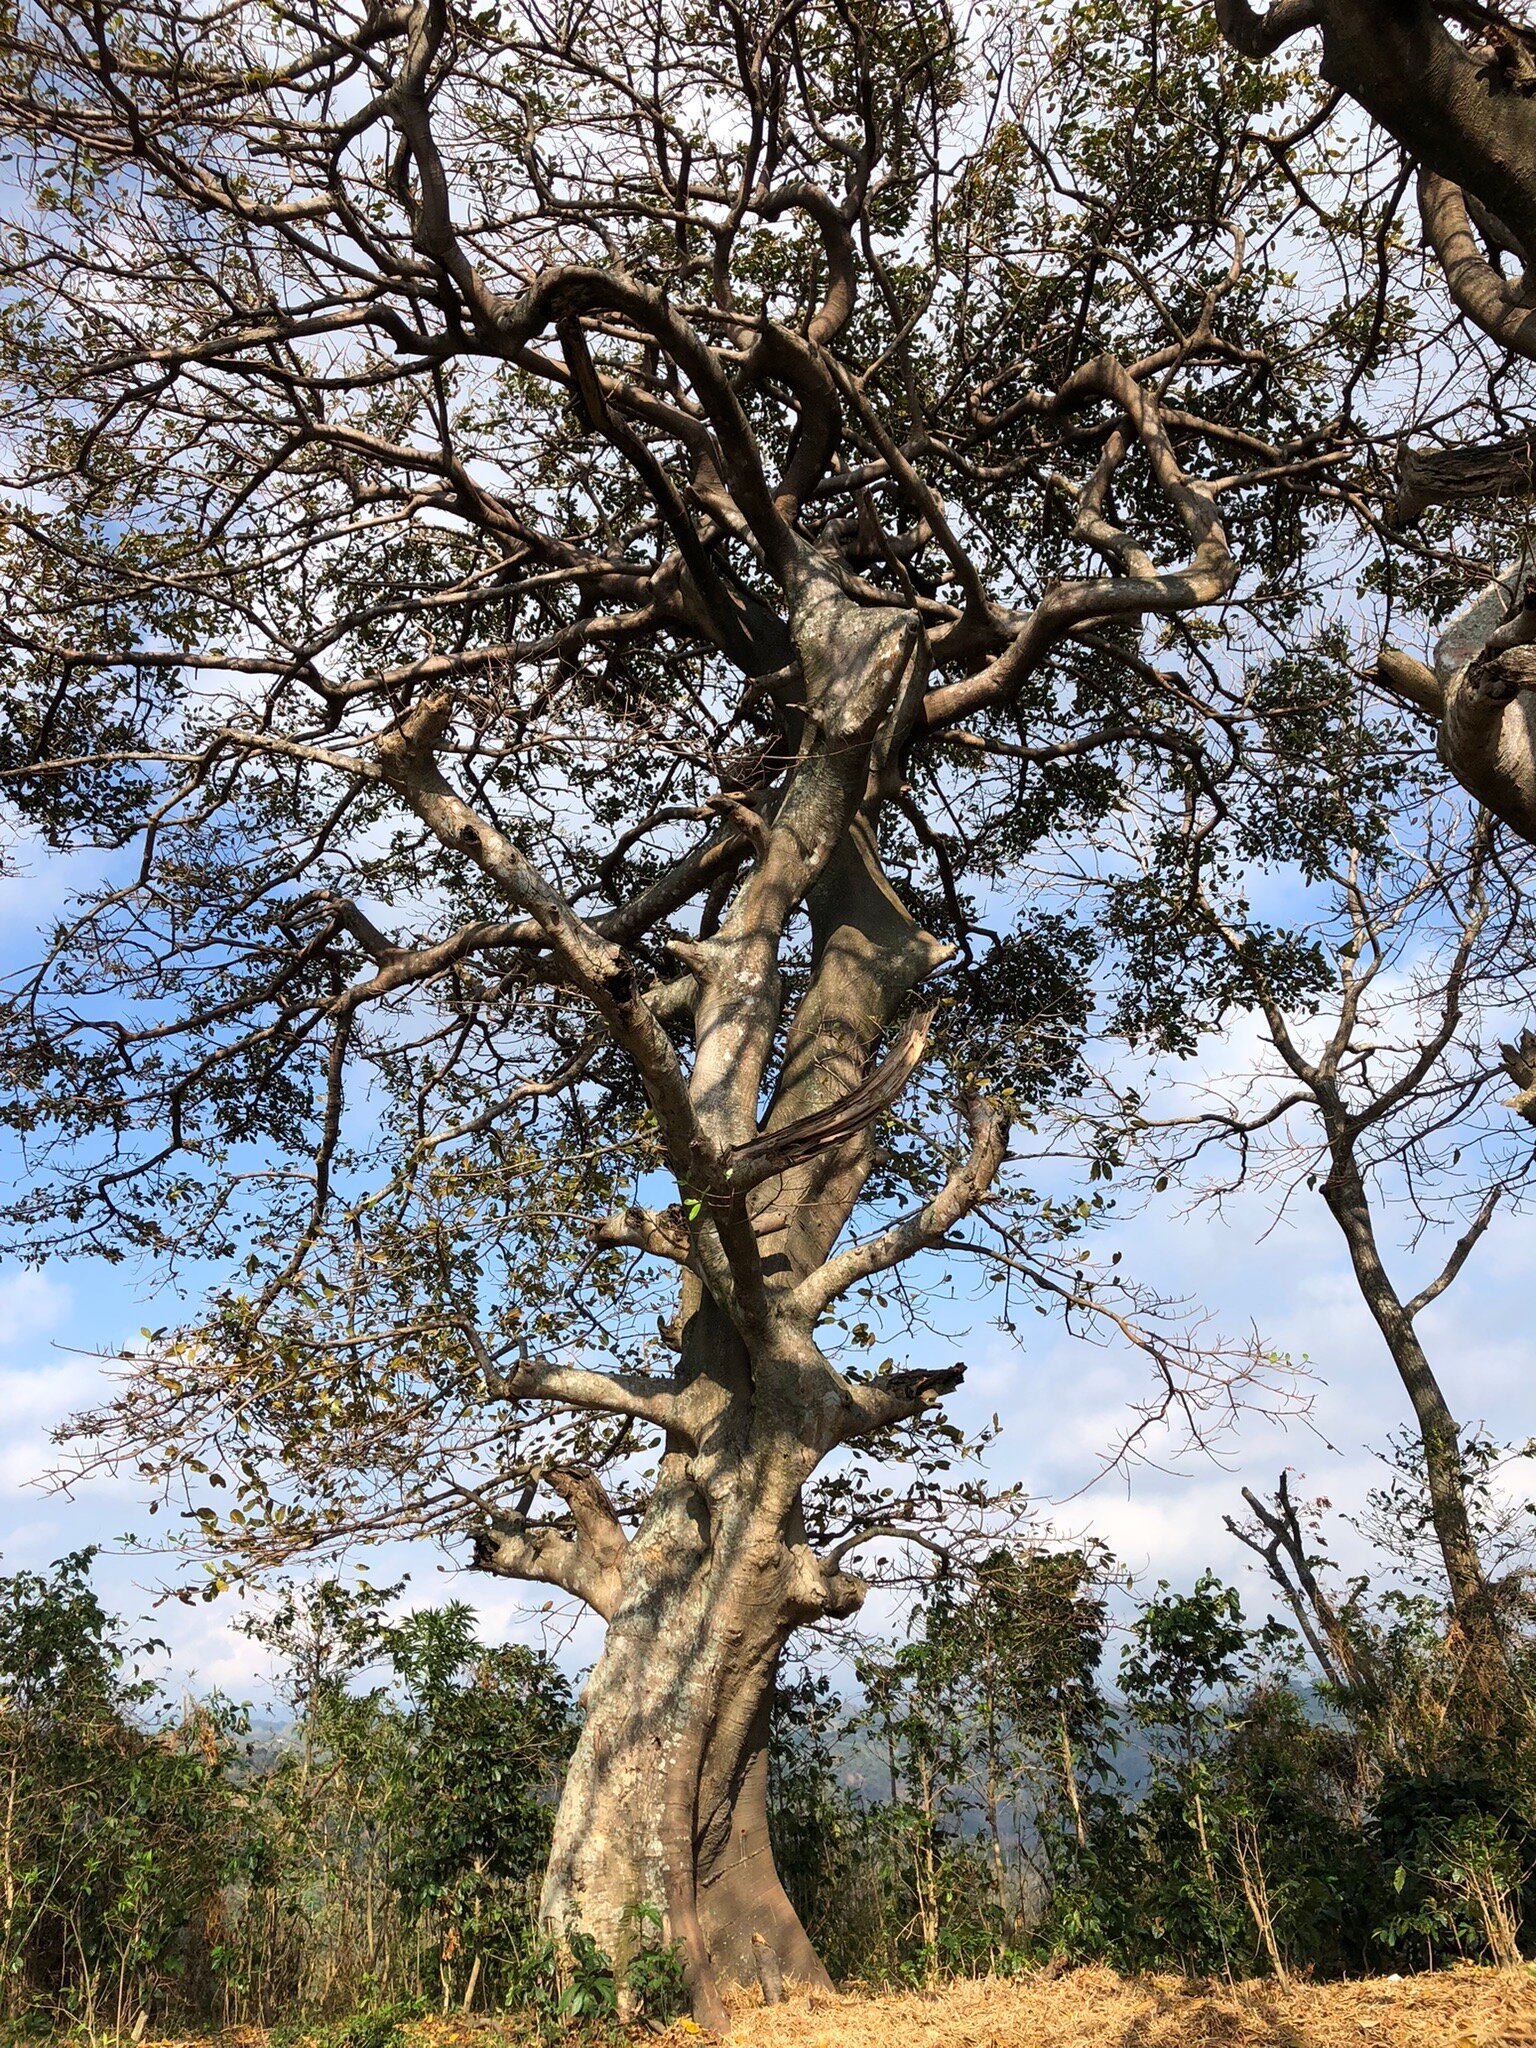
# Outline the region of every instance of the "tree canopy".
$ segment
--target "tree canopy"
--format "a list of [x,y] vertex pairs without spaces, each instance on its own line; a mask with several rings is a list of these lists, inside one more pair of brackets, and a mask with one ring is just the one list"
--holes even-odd
[[[706,2019],[757,1930],[793,1975],[819,1968],[761,1849],[772,1671],[792,1629],[857,1607],[856,1545],[903,1531],[936,1541],[930,1486],[957,1446],[939,1403],[964,1368],[900,1362],[920,1296],[969,1263],[1142,1347],[1165,1406],[1224,1376],[1133,1283],[1082,1264],[1115,1140],[1088,1132],[1083,1182],[1067,1195],[1009,1140],[1075,1110],[1089,1025],[1176,1053],[1253,996],[1305,1008],[1332,972],[1316,944],[1247,912],[1256,873],[1316,880],[1384,848],[1433,775],[1419,712],[1454,721],[1389,635],[1421,643],[1504,563],[1503,500],[1423,484],[1416,528],[1398,518],[1405,446],[1509,430],[1529,374],[1495,332],[1472,345],[1397,219],[1411,171],[1332,91],[1232,51],[1205,9],[1067,4],[1036,20],[928,3],[507,5],[80,7],[23,6],[4,47],[0,118],[21,173],[5,194],[6,667],[0,761],[18,858],[62,857],[73,899],[4,1003],[5,1112],[29,1177],[9,1221],[28,1248],[145,1257],[198,1291],[185,1329],[157,1333],[85,1440],[188,1502],[213,1551],[252,1564],[400,1529],[462,1532],[482,1568],[561,1587],[611,1623],[555,1833],[545,1916],[615,1944],[635,1903],[664,1906]],[[1518,773],[1473,774],[1447,738],[1449,765],[1518,828]],[[1523,719],[1525,688],[1460,666],[1456,687]]]

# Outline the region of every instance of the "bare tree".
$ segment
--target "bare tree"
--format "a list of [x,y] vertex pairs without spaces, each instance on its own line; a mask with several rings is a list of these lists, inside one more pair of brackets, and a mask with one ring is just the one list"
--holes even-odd
[[[1250,1077],[1223,1101],[1159,1123],[1162,1171],[1187,1171],[1213,1143],[1236,1150],[1237,1172],[1208,1184],[1219,1197],[1244,1180],[1319,1190],[1343,1237],[1356,1283],[1411,1404],[1427,1487],[1429,1519],[1474,1679],[1498,1662],[1499,1608],[1470,1520],[1462,1432],[1419,1330],[1420,1319],[1459,1280],[1499,1209],[1528,1195],[1536,1164],[1528,1135],[1494,1096],[1504,1071],[1491,1040],[1500,1020],[1523,1013],[1533,996],[1530,915],[1516,872],[1494,857],[1487,823],[1446,831],[1432,816],[1427,829],[1353,853],[1328,879],[1328,896],[1315,924],[1288,942],[1235,913],[1204,880],[1195,887],[1193,915],[1205,922],[1259,1014],[1280,1066],[1274,1078]],[[1283,1487],[1271,1510],[1248,1498],[1261,1526],[1253,1541],[1309,1618],[1308,1633],[1324,1671],[1357,1685],[1363,1676],[1338,1617],[1310,1583],[1299,1527]],[[1415,1239],[1455,1231],[1438,1263],[1414,1285],[1395,1276],[1386,1230],[1394,1205],[1406,1205]],[[1314,988],[1300,996],[1288,976],[1308,953]]]
[[1281,1472],[1272,1501],[1266,1502],[1245,1486],[1241,1494],[1253,1520],[1248,1525],[1224,1516],[1226,1528],[1260,1557],[1273,1584],[1280,1590],[1323,1676],[1336,1688],[1368,1702],[1377,1690],[1378,1680],[1371,1648],[1324,1585],[1318,1568],[1326,1561],[1314,1552],[1303,1522],[1303,1512],[1291,1494],[1288,1473]]

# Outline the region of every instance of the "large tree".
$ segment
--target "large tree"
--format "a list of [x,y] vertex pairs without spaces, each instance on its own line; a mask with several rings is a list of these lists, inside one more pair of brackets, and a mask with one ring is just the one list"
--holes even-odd
[[[864,1356],[920,1277],[981,1249],[989,1220],[1007,1284],[1118,1322],[1180,1391],[1170,1349],[1078,1268],[1071,1239],[1094,1205],[1005,1172],[1010,1123],[1071,1082],[1102,939],[1142,973],[1165,942],[1147,896],[1095,934],[1073,909],[1088,872],[1142,838],[1189,865],[1284,857],[1353,686],[1332,641],[1277,661],[1272,637],[1319,630],[1301,558],[1321,519],[1360,516],[1359,425],[1337,414],[1384,346],[1368,207],[1326,222],[1264,137],[1285,90],[1230,60],[1200,13],[1064,12],[1055,40],[954,19],[929,0],[778,7],[609,0],[598,6],[44,4],[10,25],[0,111],[20,177],[7,187],[4,779],[19,849],[71,849],[73,900],[5,1007],[8,1115],[29,1174],[14,1233],[35,1248],[141,1255],[207,1290],[188,1328],[153,1339],[90,1441],[175,1491],[211,1546],[254,1564],[405,1528],[463,1532],[479,1564],[583,1599],[608,1625],[557,1822],[544,1917],[618,1948],[633,1905],[663,1905],[706,2020],[764,1941],[791,1977],[820,1974],[766,1849],[764,1728],[775,1663],[794,1628],[858,1606],[852,1546],[911,1521],[955,1437],[933,1410],[961,1372]],[[1327,290],[1293,289],[1314,245],[1331,263]],[[883,1480],[877,1460],[904,1442],[916,1476]]]

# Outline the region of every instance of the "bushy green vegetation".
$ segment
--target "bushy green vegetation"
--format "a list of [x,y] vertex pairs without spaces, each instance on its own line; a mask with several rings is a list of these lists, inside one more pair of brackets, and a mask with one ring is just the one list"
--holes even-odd
[[38,2008],[124,2031],[148,1985],[175,1982],[188,2003],[203,2003],[211,1992],[220,1886],[235,1853],[239,1812],[225,1775],[234,1740],[235,1719],[221,1702],[199,1704],[174,1717],[134,1670],[134,1648],[123,1642],[90,1588],[88,1550],[63,1559],[48,1578],[25,1572],[0,1580],[0,1941],[4,2004],[10,2018]]
[[[777,1856],[811,1936],[838,1979],[893,1983],[1062,1960],[1229,1975],[1416,1969],[1457,1958],[1513,1965],[1536,1949],[1536,1640],[1510,1595],[1510,1682],[1489,1693],[1430,1593],[1354,1591],[1346,1615],[1369,1687],[1313,1683],[1288,1628],[1246,1621],[1237,1594],[1211,1576],[1144,1601],[1108,1669],[1107,1558],[1092,1551],[997,1552],[963,1580],[940,1576],[900,1637],[859,1647],[855,1705],[811,1667],[787,1675],[778,1691],[770,1800]],[[621,1972],[588,1940],[560,1951],[537,1928],[537,1892],[558,1779],[577,1725],[569,1685],[550,1659],[519,1645],[483,1646],[462,1603],[389,1619],[390,1594],[325,1581],[249,1625],[276,1658],[290,1720],[265,1735],[227,1699],[173,1700],[140,1670],[160,1646],[131,1643],[91,1590],[89,1551],[0,1580],[0,1959],[8,2028],[75,2026],[93,2037],[250,2019],[339,2048],[389,2048],[405,2020],[430,2009],[513,2009],[536,2035],[592,2032],[682,2009],[682,1970],[653,1905],[636,1902],[633,1953]]]
[[553,1790],[575,1730],[569,1686],[548,1658],[520,1646],[483,1647],[461,1603],[386,1622],[381,1597],[326,1583],[252,1626],[279,1656],[294,1722],[275,1739],[258,1740],[244,1711],[217,1697],[178,1704],[133,1671],[136,1654],[91,1592],[89,1551],[62,1560],[48,1577],[23,1572],[0,1581],[0,1886],[0,1963],[6,2019],[70,2020],[94,2032],[126,2033],[145,2018],[273,2021],[419,2003],[498,2001],[514,1989],[527,1996],[547,1959],[534,1932],[532,1904],[547,1843]]
[[[805,1677],[781,1694],[775,1816],[786,1883],[835,1972],[887,1980],[1061,1960],[1225,1976],[1413,1970],[1460,1958],[1511,1966],[1536,1952],[1536,1641],[1515,1613],[1508,1616],[1509,1672],[1491,1692],[1431,1596],[1392,1591],[1373,1603],[1357,1588],[1348,1619],[1374,1684],[1347,1688],[1310,1679],[1289,1628],[1245,1622],[1237,1593],[1207,1574],[1183,1594],[1161,1585],[1127,1631],[1111,1686],[1102,1667],[1106,1617],[1086,1555],[1000,1558],[963,1594],[940,1583],[904,1640],[862,1654],[863,1711],[847,1721],[824,1685]],[[850,1737],[885,1775],[862,1793],[847,1783]]]

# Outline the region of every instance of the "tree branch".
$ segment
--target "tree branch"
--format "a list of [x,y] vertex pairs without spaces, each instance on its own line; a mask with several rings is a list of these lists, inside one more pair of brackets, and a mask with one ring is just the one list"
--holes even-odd
[[1472,1222],[1457,1241],[1439,1274],[1404,1305],[1403,1315],[1411,1324],[1421,1311],[1439,1297],[1452,1285],[1490,1224],[1503,1191],[1502,1187],[1496,1186],[1489,1190]]
[[551,1400],[588,1412],[605,1413],[645,1422],[667,1430],[685,1431],[682,1402],[675,1382],[636,1373],[608,1373],[555,1361],[536,1361],[530,1358],[525,1340],[519,1340],[519,1363],[510,1373],[503,1370],[472,1323],[465,1321],[456,1325],[470,1347],[492,1398],[511,1404],[527,1399]]
[[526,1508],[508,1513],[489,1510],[485,1524],[475,1532],[472,1567],[491,1574],[552,1585],[586,1602],[605,1619],[611,1618],[622,1592],[622,1566],[629,1544],[602,1483],[590,1472],[579,1468],[542,1467],[536,1477],[565,1503],[574,1524],[574,1534],[526,1522]]
[[1278,0],[1262,13],[1252,7],[1247,0],[1215,0],[1215,13],[1218,25],[1225,39],[1243,55],[1256,59],[1267,58],[1294,36],[1319,26],[1322,17],[1316,0]]
[[1527,357],[1536,358],[1536,309],[1515,292],[1483,254],[1474,236],[1462,189],[1427,169],[1421,172],[1418,183],[1419,206],[1425,234],[1443,270],[1452,300],[1471,320],[1501,346]]
[[986,1196],[1006,1155],[1009,1126],[1007,1118],[985,1099],[973,1095],[964,1098],[963,1107],[971,1142],[966,1160],[951,1171],[939,1193],[871,1239],[835,1254],[797,1286],[791,1298],[795,1311],[814,1320],[845,1290],[937,1243]]

